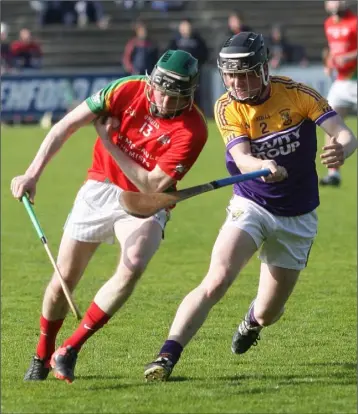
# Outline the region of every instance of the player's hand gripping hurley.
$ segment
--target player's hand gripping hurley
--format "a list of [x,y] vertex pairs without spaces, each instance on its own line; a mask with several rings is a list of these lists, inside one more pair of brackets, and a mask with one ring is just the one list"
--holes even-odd
[[140,218],[146,218],[151,216],[163,209],[168,208],[179,202],[197,195],[236,183],[270,175],[271,171],[268,169],[264,169],[244,174],[236,175],[204,184],[173,192],[165,193],[152,193],[148,194],[136,192],[125,191],[120,194],[120,202],[124,210],[131,215]]
[[47,244],[47,240],[45,236],[37,219],[32,206],[26,194],[21,199],[27,211],[35,229],[39,237],[42,242],[52,264],[54,268],[56,274],[60,282],[63,291],[67,301],[72,311],[77,319],[81,319],[81,315],[78,308],[74,302],[70,291],[64,280]]

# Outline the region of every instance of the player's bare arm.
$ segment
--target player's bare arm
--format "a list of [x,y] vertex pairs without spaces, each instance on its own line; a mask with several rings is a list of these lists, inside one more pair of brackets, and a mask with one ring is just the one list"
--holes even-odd
[[357,48],[356,50],[342,54],[337,55],[332,58],[335,64],[339,67],[351,62],[355,61],[357,58]]
[[263,181],[268,182],[276,182],[284,180],[287,176],[287,172],[285,168],[281,166],[278,166],[276,162],[272,160],[262,160],[257,158],[253,156],[251,152],[250,145],[248,142],[243,142],[236,145],[229,150],[237,166],[243,174],[245,173],[261,169],[268,168],[272,174],[267,177],[262,177]]
[[320,157],[323,164],[330,168],[336,168],[342,165],[346,159],[356,151],[357,147],[357,140],[353,133],[340,116],[336,115],[327,119],[320,125],[331,138],[331,142],[323,147],[323,152]]
[[333,71],[333,66],[332,57],[331,55],[328,47],[327,47],[323,49],[322,56],[322,60],[324,67],[324,71],[327,76],[331,76],[331,75]]
[[96,130],[104,146],[130,181],[143,193],[157,192],[161,192],[172,186],[177,181],[162,171],[160,167],[157,164],[152,171],[148,171],[138,164],[123,152],[112,142],[110,138],[112,130],[119,126],[118,120],[111,118],[105,120],[100,117],[94,123]]
[[34,159],[24,174],[14,178],[11,183],[11,190],[14,197],[20,199],[27,191],[31,202],[34,202],[34,199],[36,191],[36,184],[47,164],[62,146],[69,137],[81,127],[91,122],[96,116],[89,108],[87,103],[83,102],[52,127],[42,143]]

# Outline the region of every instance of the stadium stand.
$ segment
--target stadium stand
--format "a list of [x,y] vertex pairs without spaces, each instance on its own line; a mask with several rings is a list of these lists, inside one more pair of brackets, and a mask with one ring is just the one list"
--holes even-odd
[[307,2],[258,1],[250,2],[242,1],[238,2],[226,1],[187,1],[183,11],[164,11],[153,10],[147,3],[142,10],[134,9],[127,10],[113,1],[103,1],[103,13],[110,18],[109,28],[101,29],[94,25],[88,25],[82,28],[58,26],[39,27],[36,12],[30,6],[28,1],[21,1],[3,0],[2,5],[2,20],[10,26],[9,40],[15,39],[21,27],[28,27],[41,43],[44,55],[42,68],[47,70],[61,67],[70,68],[76,67],[81,68],[99,67],[120,68],[123,51],[126,43],[132,34],[132,24],[135,19],[140,18],[147,23],[151,30],[152,37],[162,49],[166,47],[171,34],[180,20],[189,16],[191,20],[195,22],[195,26],[207,42],[210,52],[210,62],[215,62],[217,45],[215,33],[222,35],[227,29],[227,17],[236,5],[245,15],[246,22],[257,31],[267,36],[273,23],[283,23],[287,26],[286,34],[291,41],[304,47],[309,61],[321,61],[322,50],[326,43],[323,31],[323,23],[326,16],[322,2],[310,2],[308,13]]

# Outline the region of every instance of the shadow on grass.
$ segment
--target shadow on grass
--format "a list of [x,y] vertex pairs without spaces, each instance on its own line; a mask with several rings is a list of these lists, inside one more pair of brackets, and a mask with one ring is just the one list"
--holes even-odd
[[[215,378],[199,377],[174,376],[170,377],[167,383],[204,382],[209,388],[217,386],[217,381],[226,382],[230,385],[236,387],[235,393],[259,394],[261,393],[279,391],[281,387],[290,386],[301,386],[304,384],[319,385],[351,385],[356,384],[356,372],[357,367],[355,363],[323,362],[321,363],[315,363],[297,364],[300,366],[304,366],[310,370],[302,374],[280,373],[275,375],[265,374],[261,374],[257,371],[249,374],[240,374],[219,376]],[[128,383],[123,377],[112,375],[80,375],[77,380],[116,380],[116,383],[106,384],[94,384],[85,388],[89,391],[98,390],[116,390],[142,387],[161,386],[164,382],[134,382]],[[257,381],[262,381],[263,385],[260,387],[257,386]],[[321,370],[317,367],[327,368]],[[250,382],[256,382],[254,386]],[[337,373],[337,369],[341,368]],[[121,379],[121,383],[117,382]]]
[[135,387],[137,388],[141,386],[143,384],[135,384],[137,385],[132,384],[120,383],[115,383],[117,384],[99,385],[92,385],[85,388],[84,390],[90,392],[102,390],[120,390],[127,389]]
[[169,378],[168,382],[182,382],[195,380],[198,378],[193,378],[182,376],[174,376]]
[[343,369],[356,371],[357,369],[357,363],[337,362],[316,362],[314,363],[300,364],[300,366],[313,366],[332,367],[340,367]]
[[[311,370],[302,374],[289,374],[279,373],[275,375],[255,373],[249,374],[240,374],[217,377],[220,381],[228,381],[232,383],[232,385],[244,385],[249,386],[250,381],[266,381],[272,385],[267,388],[271,388],[274,383],[278,389],[279,386],[287,386],[307,384],[318,385],[316,384],[331,385],[355,385],[356,383],[357,366],[353,363],[314,363],[300,364],[300,366],[305,366]],[[331,368],[320,371],[314,368],[319,366]],[[332,367],[340,367],[343,369],[339,372],[336,370],[332,370]],[[245,392],[250,392],[250,390],[246,390]]]
[[[142,387],[161,386],[164,382],[145,382],[144,378],[143,381],[139,382],[132,383],[127,383],[122,379],[123,382],[119,383],[111,384],[94,384],[87,387],[86,388],[87,391],[100,390],[106,390],[125,389]],[[86,375],[82,376],[77,377],[79,381],[84,379],[85,380],[119,380],[122,378],[118,376],[107,376]],[[167,382],[168,383],[182,382],[189,381],[197,381],[204,380],[201,378],[192,378],[181,376],[173,377],[170,378]]]
[[102,380],[100,379],[107,380],[118,380],[122,377],[114,375],[106,375],[98,374],[96,375],[80,375],[76,376],[76,379],[81,380]]

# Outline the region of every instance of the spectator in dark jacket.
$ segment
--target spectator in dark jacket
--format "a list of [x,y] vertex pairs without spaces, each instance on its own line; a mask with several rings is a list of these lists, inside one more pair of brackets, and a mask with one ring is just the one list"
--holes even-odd
[[[169,42],[168,49],[176,50],[180,49],[185,51],[189,53],[193,56],[198,60],[199,66],[202,66],[208,59],[208,49],[206,44],[198,32],[194,31],[191,22],[187,19],[185,19],[180,22],[177,33],[173,39]],[[196,90],[194,99],[197,105],[201,106],[201,98],[200,83],[199,88]]]
[[96,23],[99,27],[103,17],[103,6],[100,1],[80,0],[76,3],[75,9],[77,13],[77,21],[80,26],[84,26],[88,23]]
[[123,66],[128,73],[132,75],[138,74],[143,75],[147,72],[150,73],[154,67],[159,57],[159,53],[156,44],[149,39],[146,25],[142,22],[138,21],[135,25],[135,36],[126,43],[123,58]]
[[244,23],[244,19],[242,14],[237,11],[232,11],[228,17],[228,26],[227,37],[238,34],[238,33],[243,32],[253,31],[253,29],[249,26]]
[[185,51],[193,55],[197,60],[198,58],[199,65],[203,65],[207,61],[208,57],[208,49],[206,44],[198,32],[194,31],[191,22],[187,19],[180,21],[177,33],[174,38],[170,41],[168,48],[174,50],[180,49]]
[[301,66],[305,66],[309,63],[306,57],[305,51],[303,47],[298,45],[294,45],[287,41],[284,29],[280,24],[274,24],[271,29],[271,32],[269,37],[267,43],[269,50],[270,62],[269,60],[270,66],[274,69],[279,68],[281,65],[293,63],[300,64]]
[[284,64],[288,63],[290,60],[290,46],[286,39],[284,32],[281,26],[277,24],[272,26],[270,34],[268,40],[267,44],[269,49],[270,63],[271,67],[275,69]]
[[216,42],[216,50],[218,54],[224,42],[229,38],[234,35],[244,32],[253,31],[253,29],[249,26],[244,23],[244,17],[240,12],[236,11],[232,11],[228,16],[227,25],[227,29],[225,34],[223,37],[219,36],[218,38],[218,42]]
[[48,25],[59,24],[63,24],[67,26],[76,25],[78,18],[77,12],[75,8],[77,3],[76,1],[52,0],[44,0],[37,2],[36,7],[39,14],[39,21],[41,26]]
[[38,42],[32,38],[30,30],[24,28],[19,31],[19,39],[11,43],[11,51],[13,58],[15,67],[18,69],[37,69],[41,67],[42,52],[41,48]]

